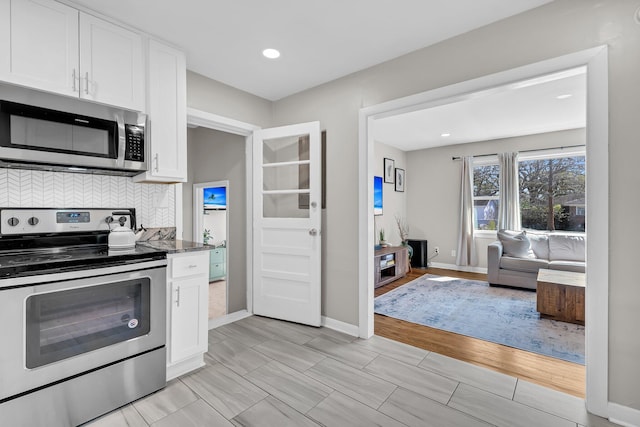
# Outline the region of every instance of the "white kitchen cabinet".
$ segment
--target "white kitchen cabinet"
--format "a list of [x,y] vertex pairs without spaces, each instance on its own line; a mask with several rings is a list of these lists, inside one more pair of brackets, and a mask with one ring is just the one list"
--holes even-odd
[[52,0],[0,0],[0,80],[10,83],[59,94],[81,98],[128,109],[143,111],[145,99],[144,62],[143,40],[141,35]]
[[141,35],[93,16],[80,12],[80,75],[82,84],[80,86],[80,97],[102,103],[143,112],[145,105],[144,50],[143,40]]
[[78,10],[54,1],[46,0],[0,0],[0,73],[0,80],[33,88],[75,97],[79,97],[79,45]]
[[172,254],[168,256],[167,283],[167,380],[174,378],[204,365],[203,356],[208,347],[208,289],[209,251],[198,251],[194,252]]
[[187,181],[187,143],[186,120],[186,62],[184,53],[155,40],[151,39],[148,46],[147,77],[147,111],[149,116],[148,131],[150,142],[149,171],[133,178],[134,182],[164,182],[171,183]]

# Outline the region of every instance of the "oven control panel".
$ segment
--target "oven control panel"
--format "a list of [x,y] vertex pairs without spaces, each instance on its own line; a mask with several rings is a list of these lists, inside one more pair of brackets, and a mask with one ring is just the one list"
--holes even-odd
[[[56,209],[10,208],[0,210],[0,235],[11,235],[78,232],[99,231],[109,231],[111,219],[114,212],[119,214],[129,209]],[[126,216],[126,225],[131,227],[131,218]]]

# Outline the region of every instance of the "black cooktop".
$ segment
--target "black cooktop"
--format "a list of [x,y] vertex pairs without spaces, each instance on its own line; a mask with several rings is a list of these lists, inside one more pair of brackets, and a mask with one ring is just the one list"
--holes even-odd
[[[139,245],[131,249],[109,249],[107,244],[101,243],[85,244],[54,246],[65,241],[59,239],[52,241],[42,238],[32,238],[30,242],[25,239],[0,240],[0,279],[70,271],[122,265],[166,258],[166,251]],[[72,242],[78,243],[76,235]]]

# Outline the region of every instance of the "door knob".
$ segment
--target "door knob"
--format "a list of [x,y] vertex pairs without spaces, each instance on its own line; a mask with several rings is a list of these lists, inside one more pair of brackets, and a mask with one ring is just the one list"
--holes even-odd
[[309,235],[314,236],[318,235],[318,230],[314,228],[313,228],[309,230]]
[[310,204],[312,208],[316,208],[317,206],[317,202],[313,201],[314,202],[310,202],[312,203]]

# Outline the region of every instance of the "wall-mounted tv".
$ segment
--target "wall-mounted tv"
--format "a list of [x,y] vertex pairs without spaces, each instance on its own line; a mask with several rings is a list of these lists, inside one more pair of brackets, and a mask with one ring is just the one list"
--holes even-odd
[[383,215],[383,181],[382,177],[374,176],[374,215]]
[[226,191],[226,187],[212,187],[210,188],[204,188],[203,193],[203,201],[205,209],[213,209],[222,210],[226,209],[227,202]]

